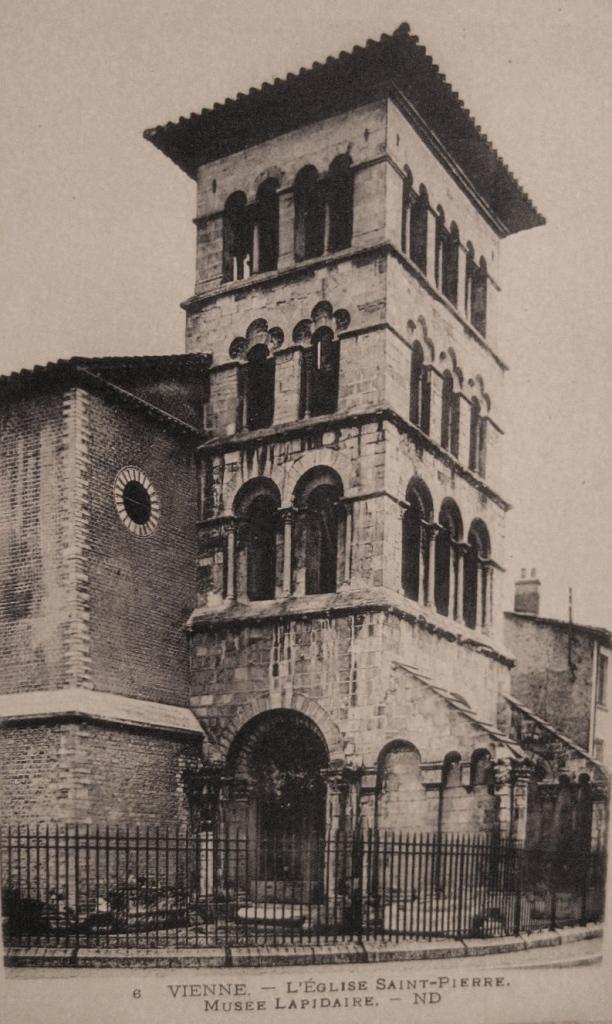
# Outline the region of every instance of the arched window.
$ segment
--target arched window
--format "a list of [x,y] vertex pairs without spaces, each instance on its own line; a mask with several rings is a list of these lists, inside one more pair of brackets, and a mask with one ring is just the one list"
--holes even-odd
[[459,248],[459,236],[457,227],[454,221],[449,230],[445,224],[444,211],[439,206],[436,221],[436,261],[435,265],[436,275],[436,284],[444,296],[455,305],[457,304],[458,266]]
[[470,435],[469,466],[470,470],[477,472],[478,466],[479,439],[480,425],[480,404],[477,398],[474,397],[471,402],[470,419]]
[[377,829],[413,829],[416,820],[426,829],[435,828],[435,811],[432,807],[431,798],[424,786],[421,769],[421,756],[419,750],[410,742],[398,739],[385,745],[377,758],[377,776],[375,822]]
[[447,450],[450,448],[454,401],[454,394],[453,377],[449,370],[443,374],[442,389],[441,430],[441,446]]
[[441,614],[456,616],[456,559],[455,544],[460,539],[462,530],[460,513],[454,501],[447,498],[442,504],[439,519],[439,526],[435,542],[435,580],[434,589],[436,610]]
[[484,477],[486,472],[486,420],[481,414],[481,404],[475,396],[471,401],[470,424],[470,436],[469,469],[483,477]]
[[461,397],[460,392],[456,391],[453,395],[451,414],[450,445],[451,454],[456,458],[459,458],[460,436]]
[[411,260],[420,268],[423,273],[427,273],[427,231],[429,204],[428,196],[425,187],[421,185],[418,197],[414,202],[410,211],[409,252]]
[[487,567],[484,562],[490,558],[490,543],[487,528],[481,520],[476,520],[472,523],[468,536],[467,549],[464,558],[464,575],[463,614],[466,625],[471,628],[480,628],[486,624],[488,616],[487,573]]
[[410,389],[410,420],[427,434],[429,432],[430,418],[430,381],[429,370],[424,363],[424,352],[421,343],[415,340],[412,351]]
[[481,787],[486,787],[490,789],[494,786],[494,768],[491,753],[483,748],[474,752],[471,759],[470,772],[470,783],[472,790]]
[[274,179],[268,178],[260,186],[257,193],[256,210],[257,245],[258,253],[256,269],[260,273],[277,269],[279,235],[278,182]]
[[413,185],[413,181],[411,173],[407,167],[404,167],[404,173],[402,193],[401,241],[401,248],[404,253],[408,252],[410,247],[410,231],[411,209],[413,199],[413,194],[412,189]]
[[328,181],[329,225],[329,242],[328,247],[330,252],[335,252],[350,246],[352,241],[353,219],[353,175],[350,155],[344,154],[334,159],[330,167]]
[[[464,793],[462,782],[461,755],[457,752],[453,751],[445,755],[442,767],[442,777],[439,795],[438,814],[438,830],[440,834],[451,830],[453,822],[457,820],[457,812],[461,810],[461,804]],[[443,866],[438,859],[435,865],[438,885],[443,881]]]
[[430,493],[421,480],[415,479],[409,485],[406,495],[407,506],[402,523],[402,586],[406,596],[415,601],[426,595],[429,577],[429,547],[427,530],[432,518],[432,503]]
[[255,430],[270,426],[273,422],[274,404],[275,363],[266,346],[258,343],[251,348],[247,356],[246,375],[246,423],[249,430]]
[[279,535],[279,516],[280,496],[275,485],[269,480],[259,479],[246,484],[239,494],[234,507],[240,524],[239,537],[240,545],[238,563],[238,591],[252,601],[269,600],[275,597],[277,566],[277,539]]
[[326,327],[320,327],[313,333],[311,344],[311,367],[310,406],[311,416],[328,415],[336,411],[338,398],[339,370],[339,361],[340,351],[339,344],[330,328]]
[[311,258],[322,255],[324,250],[325,212],[324,196],[316,167],[309,165],[301,169],[296,177],[294,185],[295,225],[295,259],[299,260]]
[[453,222],[445,242],[443,258],[442,283],[442,291],[446,298],[456,306],[458,299],[458,272],[459,250],[459,233],[456,224]]
[[341,520],[341,509],[340,502],[343,492],[342,483],[339,476],[332,469],[314,469],[304,476],[296,489],[296,504],[301,522],[302,546],[302,557],[305,573],[304,589],[306,594],[334,593],[337,586],[339,539]]
[[481,335],[486,336],[487,320],[487,280],[488,278],[486,261],[483,256],[480,260],[478,267],[474,267],[471,289],[471,322]]
[[224,208],[223,221],[223,277],[224,281],[240,280],[250,276],[252,231],[246,197],[243,192],[234,192],[227,200]]

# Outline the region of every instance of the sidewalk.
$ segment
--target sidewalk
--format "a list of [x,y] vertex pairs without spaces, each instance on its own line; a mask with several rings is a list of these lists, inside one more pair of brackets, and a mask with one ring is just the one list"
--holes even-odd
[[591,925],[492,939],[372,941],[345,943],[273,947],[267,946],[240,946],[194,949],[91,949],[7,948],[4,961],[8,968],[125,968],[269,967],[327,964],[372,963],[470,958],[489,956],[503,957],[508,966],[533,964],[539,966],[592,962],[602,954],[599,940],[592,948],[590,942],[601,939],[603,931],[602,924]]

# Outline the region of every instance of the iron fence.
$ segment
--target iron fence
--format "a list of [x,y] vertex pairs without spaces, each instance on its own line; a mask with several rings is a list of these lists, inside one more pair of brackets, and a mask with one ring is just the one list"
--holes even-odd
[[589,850],[569,864],[562,854],[529,849],[490,837],[431,834],[411,835],[389,831],[341,832],[304,839],[303,835],[204,832],[195,834],[181,829],[97,828],[76,825],[68,827],[15,827],[2,830],[0,852],[5,943],[12,946],[121,947],[177,947],[302,944],[340,940],[454,937],[488,937],[600,920],[604,909],[605,857],[603,849]]

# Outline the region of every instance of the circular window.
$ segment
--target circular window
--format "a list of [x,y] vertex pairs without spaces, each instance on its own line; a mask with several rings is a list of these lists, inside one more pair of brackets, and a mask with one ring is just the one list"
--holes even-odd
[[116,477],[114,485],[114,499],[116,508],[122,523],[131,532],[138,536],[147,536],[154,531],[158,523],[160,514],[160,501],[152,484],[141,470],[135,467],[124,467]]

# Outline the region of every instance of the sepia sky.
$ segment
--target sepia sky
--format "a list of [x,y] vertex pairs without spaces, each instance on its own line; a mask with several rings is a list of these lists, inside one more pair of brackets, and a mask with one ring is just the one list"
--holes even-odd
[[408,21],[547,220],[546,225],[502,242],[501,277],[504,292],[497,335],[512,372],[507,377],[506,494],[514,507],[507,520],[505,607],[512,603],[512,584],[521,567],[536,567],[543,583],[542,614],[566,617],[568,586],[573,587],[575,619],[612,628],[612,271],[611,248],[612,76],[607,48],[612,34],[611,0],[359,0],[172,0],[4,0],[0,20],[3,69],[0,92],[3,141],[1,212],[4,242],[0,288],[0,373],[70,355],[181,352],[185,317],[178,304],[193,291],[195,184],[142,138],[142,131],[346,49]]

